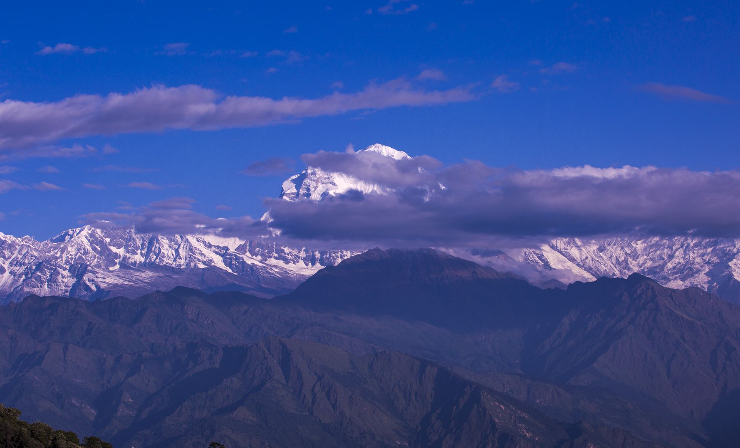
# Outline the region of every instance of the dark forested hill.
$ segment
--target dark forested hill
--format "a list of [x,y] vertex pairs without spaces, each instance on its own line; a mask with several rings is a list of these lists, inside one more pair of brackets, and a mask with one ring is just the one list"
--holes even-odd
[[57,430],[42,422],[29,423],[19,419],[22,413],[18,409],[6,407],[0,403],[0,445],[4,448],[112,448],[111,444],[94,436],[86,437],[80,442],[78,435],[70,431]]

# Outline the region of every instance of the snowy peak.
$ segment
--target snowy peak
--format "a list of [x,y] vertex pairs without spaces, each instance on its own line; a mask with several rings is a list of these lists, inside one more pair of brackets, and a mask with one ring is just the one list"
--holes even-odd
[[[300,199],[308,199],[314,201],[319,201],[327,197],[344,194],[352,190],[356,190],[366,194],[371,193],[387,193],[387,188],[379,185],[363,181],[345,173],[325,171],[324,169],[309,166],[300,173],[292,176],[283,183],[280,197],[284,200],[293,201]],[[362,153],[371,152],[400,161],[411,158],[408,154],[390,147],[377,143],[357,152]]]
[[136,296],[150,291],[182,285],[207,290],[223,288],[244,290],[258,295],[270,296],[287,292],[305,278],[327,265],[334,265],[354,254],[348,251],[321,251],[306,249],[295,249],[258,240],[253,241],[204,235],[158,235],[137,233],[133,228],[105,229],[86,226],[65,231],[49,240],[37,241],[29,237],[22,239],[6,236],[0,237],[0,303],[21,299],[30,294],[68,296],[93,299],[116,295]]
[[391,147],[376,143],[358,152],[373,152],[397,160],[412,159],[406,152],[397,150]]

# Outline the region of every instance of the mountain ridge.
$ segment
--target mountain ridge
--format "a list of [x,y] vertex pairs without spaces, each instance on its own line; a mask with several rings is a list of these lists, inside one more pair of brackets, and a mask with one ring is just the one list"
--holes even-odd
[[[155,289],[166,289],[184,285],[208,291],[238,290],[265,297],[285,294],[322,268],[334,265],[363,250],[292,248],[270,237],[259,239],[222,238],[211,235],[170,235],[140,234],[133,228],[97,228],[86,226],[67,230],[45,241],[39,241],[27,236],[20,238],[0,233],[0,302],[19,300],[29,294],[54,295],[95,299],[121,295],[136,297]],[[669,287],[682,288],[695,286],[735,303],[740,302],[740,240],[686,236],[660,237],[625,235],[616,237],[584,238],[557,238],[536,246],[502,248],[482,247],[470,249],[438,248],[503,272],[511,272],[537,285],[545,287],[562,287],[575,281],[593,281],[601,277],[626,277],[636,272],[646,275]],[[287,201],[318,201],[355,190],[368,194],[391,194],[391,188],[367,182],[349,174],[310,166],[283,182],[280,198]],[[402,163],[411,158],[407,153],[379,144],[374,144],[357,153],[368,153]],[[263,219],[269,224],[269,210]]]
[[[316,367],[340,349],[355,367],[386,352],[398,352],[439,365],[465,379],[516,397],[551,418],[571,425],[582,419],[592,427],[620,427],[638,438],[673,447],[732,447],[737,438],[729,430],[734,422],[715,417],[732,408],[733,394],[740,389],[740,308],[697,289],[670,290],[641,275],[573,284],[566,290],[541,290],[517,278],[494,276],[489,268],[480,267],[489,277],[439,275],[447,265],[476,269],[474,263],[430,250],[377,250],[319,272],[289,295],[268,300],[236,292],[205,293],[182,287],[133,299],[115,298],[92,302],[69,298],[35,297],[0,307],[0,382],[0,400],[54,424],[120,441],[166,434],[170,444],[257,419],[275,419],[243,405],[267,386],[260,382],[240,385],[243,396],[229,391],[258,372],[268,372],[300,397],[273,411],[300,416],[310,394],[351,397],[362,398],[364,393],[340,374],[333,383]],[[310,362],[291,357],[265,364],[265,355],[247,356],[249,347],[273,337],[329,346]],[[194,419],[206,426],[187,425],[193,433],[162,425],[172,414]],[[427,428],[462,430],[475,414],[464,414],[457,426],[451,416]],[[399,381],[406,368],[387,368],[388,382]],[[435,429],[422,437],[463,437]],[[213,402],[213,414],[195,412],[202,403]],[[312,420],[301,420],[309,432],[323,433]],[[574,441],[579,430],[558,426]],[[391,438],[394,425],[377,429]],[[416,276],[405,275],[411,265],[416,266]],[[357,306],[348,307],[336,299],[341,298]],[[218,415],[235,417],[229,424]],[[440,297],[431,292],[448,287]],[[268,430],[253,426],[256,435]],[[258,403],[275,403],[275,396]],[[424,378],[418,371],[409,378]],[[467,402],[476,409],[483,403]]]

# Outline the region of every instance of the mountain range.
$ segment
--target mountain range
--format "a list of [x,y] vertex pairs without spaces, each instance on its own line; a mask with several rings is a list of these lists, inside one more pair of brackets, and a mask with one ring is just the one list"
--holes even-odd
[[[186,286],[208,291],[237,290],[264,297],[270,297],[287,293],[308,277],[324,267],[334,265],[359,251],[342,248],[332,250],[290,247],[271,237],[256,239],[224,238],[206,234],[180,235],[141,234],[133,228],[103,229],[87,226],[68,230],[48,240],[38,241],[28,236],[20,238],[0,233],[0,302],[17,301],[30,294],[62,296],[95,299],[116,296],[136,297],[152,290]],[[676,288],[698,287],[731,302],[740,303],[740,241],[687,236],[673,237],[625,236],[590,239],[560,238],[532,247],[510,248],[483,247],[463,250],[447,249],[456,255],[502,271],[510,271],[539,286],[562,288],[575,281],[593,281],[601,277],[626,277],[633,273],[645,275],[666,286]],[[283,182],[280,198],[287,201],[319,201],[354,190],[365,193],[388,194],[388,187],[362,181],[348,174],[309,167]],[[409,154],[376,143],[364,150],[398,161],[410,159]]]
[[26,416],[84,434],[94,434],[120,447],[202,447],[215,440],[228,446],[263,447],[321,446],[352,447],[690,447],[731,448],[740,442],[735,420],[740,386],[740,308],[696,288],[675,291],[637,273],[627,278],[577,282],[564,289],[540,289],[516,276],[433,250],[372,250],[320,270],[292,292],[270,300],[234,291],[208,293],[181,287],[132,299],[121,297],[95,301],[33,296],[0,308],[0,402],[21,409]]

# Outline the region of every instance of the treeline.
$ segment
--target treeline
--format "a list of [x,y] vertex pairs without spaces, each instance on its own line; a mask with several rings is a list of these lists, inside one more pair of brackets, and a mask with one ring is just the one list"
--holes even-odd
[[68,431],[56,430],[43,422],[28,423],[19,419],[21,411],[17,409],[6,407],[0,403],[0,446],[4,448],[113,448],[111,444],[103,441],[96,437],[86,437],[81,442],[79,438],[74,432]]

